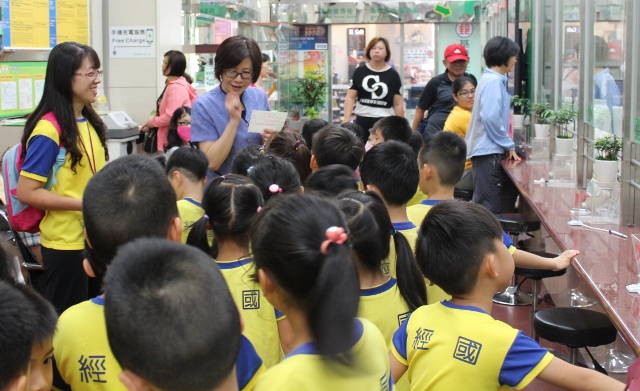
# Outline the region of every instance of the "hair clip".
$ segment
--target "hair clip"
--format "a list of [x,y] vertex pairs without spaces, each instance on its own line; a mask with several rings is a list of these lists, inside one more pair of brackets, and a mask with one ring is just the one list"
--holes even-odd
[[297,140],[294,146],[296,152],[297,150],[298,152],[299,146],[300,144],[304,144],[303,143],[301,140]]
[[257,213],[261,212],[262,208],[261,206],[258,206],[257,211]]
[[225,175],[222,175],[219,177],[223,179],[221,180],[225,180],[226,179]]
[[253,170],[254,166],[253,165],[249,167],[248,167],[246,171],[247,175],[248,174]]
[[398,231],[394,229],[393,234],[392,232],[392,236],[396,234],[397,232]]
[[282,188],[280,188],[277,184],[273,184],[269,186],[268,190],[273,194],[277,193],[281,193],[282,192]]
[[203,214],[203,217],[207,220],[209,220],[209,216],[207,214]]
[[325,232],[325,237],[326,235],[327,240],[323,241],[321,245],[320,250],[323,255],[327,255],[328,249],[329,244],[334,243],[340,245],[344,243],[348,239],[348,235],[342,227],[333,226],[328,228]]

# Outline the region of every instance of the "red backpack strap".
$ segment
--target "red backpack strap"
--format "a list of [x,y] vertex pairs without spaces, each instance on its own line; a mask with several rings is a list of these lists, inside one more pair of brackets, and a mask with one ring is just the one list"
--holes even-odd
[[62,131],[60,126],[54,113],[52,111],[43,115],[41,118],[50,122],[51,122],[56,129],[60,138],[62,135]]

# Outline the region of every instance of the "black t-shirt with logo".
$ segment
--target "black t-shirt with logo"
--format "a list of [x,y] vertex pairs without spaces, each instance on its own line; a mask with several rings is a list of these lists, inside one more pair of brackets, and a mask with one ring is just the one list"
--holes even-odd
[[402,86],[401,80],[399,74],[392,68],[382,71],[377,71],[370,69],[366,64],[357,68],[354,72],[350,89],[357,90],[357,101],[362,105],[384,109],[393,108],[394,95],[400,95]]
[[[444,73],[436,76],[429,81],[425,87],[419,99],[418,107],[428,112],[427,120],[428,118],[426,133],[432,134],[443,129],[445,122],[456,103],[453,97],[453,81],[449,78],[447,69]],[[465,72],[464,76],[468,77],[477,82],[476,78],[472,75]]]

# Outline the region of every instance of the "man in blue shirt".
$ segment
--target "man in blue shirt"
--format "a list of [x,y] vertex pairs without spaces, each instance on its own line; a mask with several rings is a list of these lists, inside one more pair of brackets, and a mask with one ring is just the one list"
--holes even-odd
[[502,157],[519,161],[520,159],[515,152],[515,145],[509,135],[510,119],[510,95],[507,89],[507,74],[511,71],[516,61],[520,48],[514,41],[503,37],[494,37],[487,42],[483,55],[487,66],[476,90],[476,102],[466,136],[468,151],[467,157],[472,160],[474,194],[473,201],[486,207],[495,214],[502,213],[502,192],[503,184],[508,180],[501,166]]

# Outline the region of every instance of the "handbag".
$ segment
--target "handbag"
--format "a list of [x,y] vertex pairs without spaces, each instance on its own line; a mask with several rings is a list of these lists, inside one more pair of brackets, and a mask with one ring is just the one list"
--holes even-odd
[[[144,137],[143,144],[142,148],[144,152],[151,154],[156,153],[158,149],[157,146],[157,137],[158,127],[154,128],[150,128],[146,133]],[[161,94],[157,100],[156,105],[156,112],[155,116],[159,116],[159,106],[163,98],[164,94],[166,90],[166,85]]]

